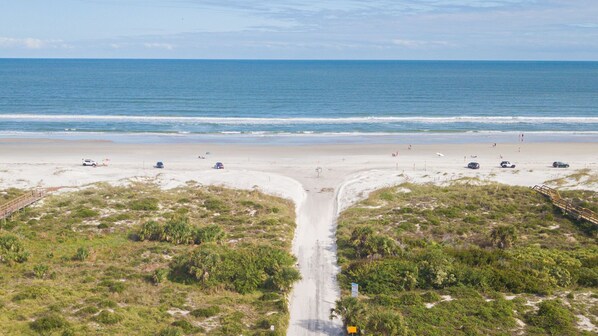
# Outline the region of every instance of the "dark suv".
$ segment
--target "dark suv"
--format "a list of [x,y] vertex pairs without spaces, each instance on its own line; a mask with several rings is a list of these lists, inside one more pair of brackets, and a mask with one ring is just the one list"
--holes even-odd
[[214,169],[224,169],[224,166],[222,162],[216,162],[215,166],[214,164]]
[[556,168],[568,168],[569,166],[569,164],[563,162],[557,161],[555,162],[553,162],[552,166]]
[[480,167],[479,163],[475,162],[470,162],[467,166],[467,168],[474,169],[479,169]]

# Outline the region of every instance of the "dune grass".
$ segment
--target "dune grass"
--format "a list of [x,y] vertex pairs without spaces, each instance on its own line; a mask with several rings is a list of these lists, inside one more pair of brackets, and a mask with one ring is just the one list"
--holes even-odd
[[[4,251],[0,247],[0,256],[13,256],[0,263],[0,331],[9,335],[270,335],[284,335],[288,322],[286,294],[290,285],[298,276],[290,250],[294,229],[294,207],[292,202],[253,191],[232,190],[218,187],[203,187],[190,182],[187,186],[165,191],[152,184],[132,184],[128,186],[95,185],[80,191],[51,195],[36,205],[25,209],[1,225],[0,237],[10,237],[11,246],[17,241],[22,250]],[[181,267],[194,265],[184,263],[194,255],[216,251],[225,256],[227,276],[212,277],[208,287],[192,272],[180,273]],[[146,223],[153,222],[166,228],[173,221],[185,224],[171,226],[184,232],[195,232],[202,240],[181,242],[177,241],[140,239],[140,232]],[[238,288],[229,283],[233,276],[247,278],[247,284]],[[255,250],[274,256],[265,263],[258,263]],[[14,253],[26,253],[26,258],[16,258]],[[19,191],[9,190],[10,195],[17,195]],[[209,243],[206,237],[216,237]],[[210,235],[216,229],[216,236]]]
[[[543,335],[574,335],[591,332],[578,329],[576,315],[583,315],[597,326],[596,296],[598,283],[597,227],[568,219],[546,199],[531,189],[497,184],[456,183],[446,187],[406,184],[373,192],[369,198],[344,211],[338,221],[337,237],[339,260],[342,270],[339,276],[343,295],[333,314],[342,318],[345,324],[354,324],[365,330],[367,335],[516,335],[521,333]],[[568,191],[560,194],[594,210],[598,205],[598,198],[594,192]],[[360,295],[358,299],[349,297],[350,283],[359,283]]]

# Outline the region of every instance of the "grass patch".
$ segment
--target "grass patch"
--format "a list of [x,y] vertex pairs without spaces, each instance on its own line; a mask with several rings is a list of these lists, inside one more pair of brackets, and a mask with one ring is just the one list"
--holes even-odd
[[[298,274],[294,267],[295,261],[290,252],[294,229],[294,205],[289,201],[252,191],[244,191],[193,185],[165,191],[152,184],[135,184],[125,187],[98,184],[81,191],[48,196],[43,201],[16,214],[0,230],[0,333],[14,335],[54,334],[61,335],[190,335],[265,335],[283,335],[288,325],[286,294]],[[197,259],[201,254],[216,255],[224,263],[217,268],[226,272],[199,273]],[[19,190],[6,190],[0,197],[17,197]],[[263,328],[263,320],[275,326],[276,332],[270,333]],[[263,296],[274,296],[272,300],[263,300]],[[268,237],[263,234],[266,221]]]
[[[598,281],[590,280],[598,276],[598,252],[596,231],[588,228],[586,224],[569,219],[556,210],[544,197],[530,189],[490,183],[482,186],[458,183],[447,187],[407,184],[374,192],[369,198],[344,211],[338,219],[337,240],[341,273],[339,277],[343,295],[334,312],[345,324],[352,323],[374,334],[386,334],[390,327],[396,335],[516,335],[522,332],[541,335],[584,334],[576,328],[574,315],[583,314],[595,320],[590,301],[577,300],[579,295],[569,297],[570,306],[548,301],[540,306],[537,312],[526,305],[526,300],[506,300],[507,296],[514,293],[522,297],[557,295],[573,290],[596,291]],[[560,194],[589,208],[597,207],[598,201],[593,192],[568,191]],[[359,283],[360,299],[348,297],[351,283]],[[519,326],[516,319],[527,322],[524,327]],[[395,192],[404,188],[410,189],[410,193]]]

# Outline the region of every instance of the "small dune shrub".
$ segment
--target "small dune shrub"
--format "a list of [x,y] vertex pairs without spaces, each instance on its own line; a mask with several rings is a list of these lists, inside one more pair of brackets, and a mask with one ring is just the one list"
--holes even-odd
[[77,250],[76,254],[74,255],[73,260],[79,261],[83,261],[87,259],[89,255],[89,250],[85,247],[79,247]]
[[136,200],[132,201],[129,205],[130,210],[145,211],[155,211],[159,209],[159,200],[154,198],[143,198],[145,199]]
[[100,281],[100,285],[105,287],[112,293],[122,293],[126,288],[125,284],[126,283],[109,280],[105,280],[101,282]]
[[94,217],[100,214],[96,211],[92,209],[82,207],[77,209],[72,213],[72,217],[84,219]]
[[15,263],[22,263],[28,260],[29,254],[25,249],[21,241],[16,237],[12,235],[7,235],[3,236],[0,236],[0,262],[10,264]]
[[114,313],[105,310],[99,313],[95,318],[95,322],[96,321],[100,323],[110,325],[115,324],[120,322],[124,319],[123,318],[120,314]]
[[539,308],[536,314],[528,315],[528,322],[532,325],[542,328],[550,335],[566,335],[573,334],[575,331],[574,324],[575,326],[575,317],[572,312],[562,305],[561,301],[557,299],[558,300],[547,300],[540,303]]
[[157,335],[160,336],[183,336],[184,334],[183,330],[181,329],[182,328],[169,326],[169,327],[166,328],[161,330]]
[[225,238],[225,232],[217,225],[210,225],[208,226],[199,228],[195,230],[194,237],[194,242],[197,244],[209,242],[218,242]]
[[219,306],[209,306],[211,307],[203,308],[199,308],[194,310],[190,313],[192,316],[200,318],[200,317],[205,318],[215,316],[221,312],[219,311],[221,311]]
[[196,327],[192,325],[189,321],[185,320],[178,320],[170,324],[174,327],[178,327],[182,329],[186,334],[196,332]]
[[158,284],[162,283],[167,280],[167,278],[169,271],[168,269],[156,269],[152,275],[152,281],[154,284]]
[[158,222],[154,221],[149,221],[145,223],[144,223],[138,234],[139,239],[143,241],[144,240],[154,240],[152,241],[160,240],[163,234],[163,228]]
[[33,273],[36,278],[41,279],[45,278],[48,274],[49,267],[46,265],[42,264],[38,264],[33,267]]
[[34,321],[29,324],[30,328],[35,331],[39,333],[44,334],[54,331],[58,329],[62,329],[69,326],[69,323],[61,316],[55,313],[50,313],[46,315],[41,317],[40,317]]

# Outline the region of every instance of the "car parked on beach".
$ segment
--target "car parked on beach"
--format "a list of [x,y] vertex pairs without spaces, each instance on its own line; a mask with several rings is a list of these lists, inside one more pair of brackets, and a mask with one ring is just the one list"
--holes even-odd
[[82,166],[83,165],[84,166],[93,166],[93,167],[97,166],[97,162],[91,159],[85,159],[84,158]]
[[478,169],[480,168],[480,164],[476,162],[470,162],[467,166],[467,168],[472,169]]
[[160,168],[160,169],[164,168],[164,163],[160,161],[159,162],[158,161],[154,167],[156,168]]
[[558,161],[554,161],[556,162],[553,162],[552,166],[556,168],[569,168],[569,164],[567,163],[562,162]]
[[503,168],[514,168],[516,167],[515,164],[510,163],[509,161],[503,161],[500,163],[500,167]]
[[224,166],[222,162],[216,162],[215,166],[214,164],[214,169],[224,169]]

